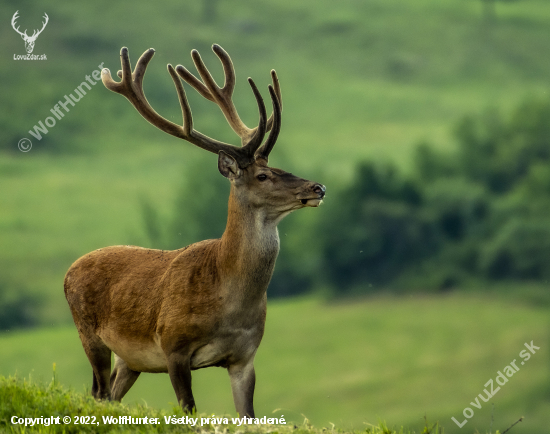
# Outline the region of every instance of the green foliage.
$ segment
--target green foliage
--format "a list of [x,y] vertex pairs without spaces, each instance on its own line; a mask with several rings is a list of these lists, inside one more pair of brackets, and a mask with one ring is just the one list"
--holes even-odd
[[511,118],[506,122],[498,112],[490,111],[477,118],[469,116],[463,119],[458,126],[456,133],[459,148],[457,156],[461,164],[459,168],[462,175],[485,186],[492,192],[499,194],[508,192],[526,176],[531,166],[539,162],[548,163],[550,159],[550,126],[548,122],[550,118],[550,102],[546,100],[529,100],[518,107],[514,112]]
[[[461,123],[457,131],[458,145],[457,155],[448,156],[458,162],[456,170],[457,175],[471,184],[470,191],[462,194],[463,199],[476,194],[477,198],[473,207],[464,206],[460,207],[463,211],[472,210],[470,219],[462,219],[462,226],[468,230],[456,243],[475,245],[478,257],[468,271],[475,275],[490,278],[546,279],[548,275],[546,271],[550,263],[550,229],[548,217],[548,183],[550,167],[550,100],[537,100],[531,99],[520,105],[508,120],[494,112],[484,115],[478,119],[468,118]],[[451,196],[453,190],[449,188],[447,193]]]
[[145,231],[153,248],[174,250],[201,240],[219,238],[223,233],[227,219],[227,211],[229,192],[229,182],[217,171],[215,156],[202,155],[181,173],[181,181],[176,190],[176,197],[167,216],[162,216],[150,198],[142,198],[141,205]]
[[[444,154],[425,144],[418,145],[413,173],[406,174],[393,165],[370,162],[361,163],[351,184],[332,198],[335,203],[320,216],[312,231],[294,219],[304,240],[316,239],[315,233],[324,234],[317,245],[294,242],[283,237],[283,243],[290,244],[276,268],[269,294],[277,296],[293,295],[309,292],[324,276],[337,294],[372,292],[388,286],[413,288],[420,287],[444,290],[468,284],[470,280],[505,279],[541,280],[550,278],[550,187],[550,100],[529,100],[521,104],[508,119],[493,109],[477,116],[465,116],[454,130],[458,146],[454,152]],[[152,204],[144,202],[142,208],[146,231],[154,245],[172,249],[203,239],[221,236],[227,216],[227,181],[212,170],[212,161],[194,164],[184,174],[185,185],[179,190],[169,221],[162,223]],[[305,247],[312,249],[319,248],[323,273],[303,272]],[[293,240],[301,236],[291,232]]]
[[0,331],[23,327],[28,327],[36,325],[38,321],[37,315],[36,315],[41,297],[31,295],[28,291],[12,282],[4,281],[0,281]]
[[546,215],[541,217],[527,219],[511,218],[502,225],[496,235],[488,240],[483,249],[480,261],[480,268],[488,277],[500,279],[507,278],[541,280],[547,280],[550,275],[549,265],[550,261],[550,219]]
[[371,290],[366,281],[380,285],[420,286],[444,289],[465,284],[468,279],[503,279],[546,280],[550,275],[550,121],[550,100],[531,99],[520,105],[508,120],[494,110],[478,116],[467,116],[456,127],[457,150],[444,155],[425,144],[419,145],[415,159],[415,173],[405,176],[394,169],[381,168],[372,163],[359,165],[355,181],[340,194],[334,215],[327,218],[325,229],[332,228],[324,244],[327,274],[338,293],[360,286],[362,292]]
[[386,283],[404,268],[418,262],[438,248],[435,230],[431,216],[423,211],[419,188],[411,181],[403,179],[394,167],[377,168],[371,162],[359,165],[358,174],[351,186],[338,196],[339,205],[333,208],[333,213],[324,220],[322,230],[327,234],[324,243],[325,268],[332,282],[337,286],[339,291],[345,292],[358,285]]
[[[165,411],[160,412],[139,406],[135,407],[129,407],[114,403],[95,401],[91,396],[73,392],[64,388],[54,380],[48,385],[36,384],[29,380],[22,380],[15,377],[7,377],[0,376],[0,426],[2,432],[15,433],[29,432],[34,433],[82,433],[133,432],[166,432],[166,425],[140,425],[132,426],[100,424],[78,424],[73,422],[76,416],[95,416],[100,422],[103,416],[123,416],[142,417],[146,414],[150,417],[162,417],[161,413],[169,414]],[[52,417],[61,419],[67,416],[71,417],[71,423],[67,424],[62,423],[46,426],[38,424],[32,427],[18,424],[12,425],[11,420],[13,416],[28,418]],[[180,428],[177,432],[187,432],[192,431]]]

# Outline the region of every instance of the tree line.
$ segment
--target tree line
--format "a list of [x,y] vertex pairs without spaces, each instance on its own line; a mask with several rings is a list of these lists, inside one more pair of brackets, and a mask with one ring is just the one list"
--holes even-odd
[[[294,216],[281,224],[281,250],[269,294],[275,296],[295,295],[312,291],[321,286],[336,294],[358,294],[389,288],[404,289],[445,290],[467,286],[475,282],[510,280],[525,281],[542,281],[550,278],[550,99],[528,99],[509,114],[503,114],[496,110],[488,110],[481,114],[464,116],[454,128],[456,147],[450,152],[437,151],[433,144],[421,143],[416,148],[411,170],[405,171],[394,165],[363,161],[357,165],[353,181],[338,192],[331,191],[327,199],[331,205],[321,209],[313,222],[296,226]],[[155,245],[176,248],[197,240],[221,235],[225,226],[228,186],[218,175],[213,182],[204,182],[199,164],[193,173],[186,173],[188,184],[176,201],[170,222],[161,224],[153,208],[145,200],[142,205],[146,230]],[[168,228],[168,236],[161,227]]]
[[[280,224],[281,250],[268,295],[278,297],[302,294],[322,289],[336,296],[364,294],[388,289],[403,290],[443,291],[491,282],[546,282],[550,277],[550,99],[532,99],[524,101],[508,115],[490,109],[481,114],[464,116],[453,129],[457,145],[449,152],[438,151],[432,143],[420,143],[416,148],[411,168],[405,171],[394,165],[365,161],[357,164],[352,182],[338,191],[330,187],[326,206],[310,214],[311,220],[292,215]],[[146,196],[140,202],[149,248],[176,249],[199,240],[220,237],[225,227],[229,187],[225,179],[212,171],[212,176],[205,182],[205,167],[211,168],[211,161],[205,159],[204,164],[195,164],[184,173],[185,183],[179,191],[169,213],[161,214]],[[0,329],[34,325],[39,303],[13,282],[0,281]]]

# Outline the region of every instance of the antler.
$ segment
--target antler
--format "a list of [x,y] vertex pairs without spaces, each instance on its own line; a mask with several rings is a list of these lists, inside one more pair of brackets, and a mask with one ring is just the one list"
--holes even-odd
[[[214,43],[212,49],[222,63],[225,75],[225,82],[222,88],[219,87],[206,67],[200,55],[197,50],[192,50],[191,54],[196,68],[202,78],[202,82],[198,79],[184,67],[179,64],[176,68],[177,73],[190,85],[205,98],[215,103],[219,106],[231,127],[243,141],[243,144],[254,136],[259,128],[248,128],[244,123],[239,116],[232,100],[232,96],[235,85],[235,73],[232,61],[226,51],[218,45]],[[273,84],[278,101],[282,109],[282,101],[280,87],[276,73],[273,69],[271,72]],[[274,113],[268,118],[266,131],[271,131],[273,124]]]
[[43,31],[47,24],[49,20],[48,14],[44,13],[45,22],[43,22],[43,26],[41,30],[34,30],[33,34],[31,37],[31,38],[35,38]]
[[[210,76],[210,85],[213,89],[217,89],[223,94],[223,98],[219,98],[219,103],[212,95],[217,93],[211,91],[202,83],[189,73],[199,85],[192,84],[204,97],[215,102],[219,105],[231,126],[242,140],[242,149],[216,140],[204,135],[193,128],[192,113],[183,86],[174,68],[169,63],[168,70],[176,87],[183,117],[183,125],[178,125],[162,117],[150,106],[143,92],[143,78],[148,64],[154,55],[154,49],[146,50],[138,61],[132,74],[127,47],[123,47],[120,52],[122,69],[117,75],[123,80],[115,83],[108,68],[102,70],[102,80],[105,86],[110,90],[125,96],[146,120],[166,133],[185,140],[208,151],[216,153],[223,151],[235,158],[241,168],[245,168],[254,161],[256,155],[266,159],[276,140],[280,125],[280,107],[277,96],[273,88],[269,86],[274,109],[274,113],[270,119],[272,128],[269,136],[264,145],[260,146],[267,129],[266,112],[262,97],[251,78],[247,79],[251,86],[259,108],[259,125],[253,129],[248,129],[240,119],[230,98],[234,85],[234,73],[230,59],[226,54],[230,68],[226,70],[226,86],[220,90],[204,66],[205,76],[200,75],[206,82]],[[192,54],[194,59],[200,55],[194,50]],[[186,68],[177,66],[178,73]]]
[[13,15],[11,23],[14,30],[22,36],[24,37],[24,36],[28,37],[28,35],[26,33],[26,29],[24,33],[23,33],[19,31],[19,25],[17,28],[15,27],[16,23],[16,21],[19,17],[18,15],[18,11],[15,11],[17,12]]

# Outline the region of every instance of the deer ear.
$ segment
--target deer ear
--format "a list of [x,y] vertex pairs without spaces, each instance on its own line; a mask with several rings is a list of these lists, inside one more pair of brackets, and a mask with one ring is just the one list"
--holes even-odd
[[223,151],[219,151],[218,168],[221,174],[225,177],[229,179],[236,179],[242,175],[242,171],[239,167],[236,160],[231,156]]

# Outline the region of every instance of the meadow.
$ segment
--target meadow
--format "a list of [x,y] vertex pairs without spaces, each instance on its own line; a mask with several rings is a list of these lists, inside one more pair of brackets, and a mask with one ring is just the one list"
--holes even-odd
[[[260,418],[236,417],[227,414],[218,416],[201,413],[185,414],[178,406],[168,410],[151,408],[143,405],[129,406],[120,403],[94,400],[91,396],[76,392],[60,385],[54,377],[49,384],[41,384],[11,376],[7,378],[0,375],[0,430],[7,433],[28,433],[45,434],[62,433],[66,434],[79,433],[173,433],[215,432],[234,433],[274,433],[315,434],[327,432],[346,434],[363,432],[367,434],[416,434],[415,430],[389,428],[384,422],[374,425],[370,425],[364,430],[352,430],[314,427],[307,419],[297,425],[288,421],[282,416],[278,418],[264,416]],[[443,434],[443,430],[438,423],[430,424],[426,419],[423,434]],[[21,413],[31,417],[20,417]],[[53,416],[44,417],[45,413]],[[498,429],[494,434],[501,434]],[[83,416],[89,414],[94,416]]]
[[[447,433],[488,432],[493,418],[493,429],[502,431],[523,415],[525,420],[510,432],[543,433],[548,427],[550,408],[548,400],[549,306],[522,303],[495,294],[483,297],[475,294],[453,294],[445,296],[378,297],[349,303],[308,298],[270,302],[265,336],[256,358],[257,383],[255,401],[257,416],[283,417],[299,425],[306,418],[317,427],[336,425],[340,429],[363,429],[381,422],[398,429],[402,426],[420,432],[424,424],[424,415],[432,423],[438,421]],[[48,383],[52,376],[54,362],[58,383],[70,386],[77,392],[89,391],[91,387],[91,371],[74,327],[62,327],[7,333],[0,336],[1,359],[0,375],[12,375]],[[234,414],[228,375],[222,368],[211,368],[193,372],[193,387],[199,413]],[[175,396],[167,374],[142,374],[122,403],[169,410],[174,406]],[[520,369],[494,396],[478,410],[470,404],[484,389],[486,383],[514,360]],[[475,414],[463,428],[459,429],[450,417],[463,421],[462,411],[467,407],[473,408]],[[540,347],[523,366],[519,354],[531,342]]]
[[[253,98],[244,78],[253,76],[266,100],[270,68],[276,68],[281,82],[284,108],[282,133],[269,163],[328,186],[324,207],[290,215],[281,227],[282,261],[287,248],[300,249],[303,261],[315,271],[314,243],[297,236],[324,212],[334,211],[332,199],[349,184],[359,161],[391,162],[408,171],[418,142],[429,142],[443,152],[454,150],[453,127],[464,114],[478,114],[491,107],[506,113],[528,96],[545,97],[550,90],[550,3],[542,0],[496,1],[494,19],[483,18],[481,0],[421,1],[242,0],[214,2],[215,13],[204,14],[207,1],[138,2],[133,6],[101,0],[86,5],[45,0],[38,9],[31,1],[1,2],[0,13],[6,24],[18,9],[22,28],[36,28],[45,10],[51,21],[36,43],[35,54],[48,53],[47,62],[12,61],[13,53],[24,53],[24,43],[8,24],[0,28],[0,105],[0,303],[25,293],[28,301],[27,316],[34,327],[0,332],[0,373],[50,382],[54,362],[59,382],[80,392],[90,389],[91,374],[61,289],[64,275],[71,263],[86,252],[109,245],[132,244],[158,248],[147,234],[141,203],[148,201],[163,219],[171,216],[179,194],[192,195],[196,181],[215,186],[218,175],[214,156],[158,131],[145,122],[126,101],[98,84],[27,153],[19,152],[17,142],[50,114],[50,109],[103,63],[114,73],[119,69],[119,48],[127,45],[133,63],[150,46],[157,50],[145,77],[145,92],[154,109],[176,123],[182,116],[166,63],[191,65],[190,50],[197,47],[216,79],[221,80],[221,66],[209,47],[218,42],[232,57],[237,73],[236,104],[247,125],[257,120]],[[306,417],[318,426],[363,429],[384,420],[391,426],[423,430],[424,418],[442,423],[447,433],[488,432],[491,424],[502,431],[522,415],[526,419],[510,432],[545,433],[550,422],[549,356],[550,332],[547,282],[511,284],[431,296],[416,291],[400,297],[384,295],[348,300],[334,299],[333,288],[321,286],[306,298],[269,301],[267,330],[256,360],[258,380],[256,404],[258,414],[281,414],[299,424]],[[233,407],[227,375],[221,368],[194,372],[194,388],[200,412],[232,413]],[[451,419],[463,420],[462,411],[506,365],[532,340],[540,349],[460,430]],[[167,375],[143,375],[124,401],[169,410],[175,398]],[[235,144],[235,138],[216,107],[188,91],[197,129],[210,136]]]

